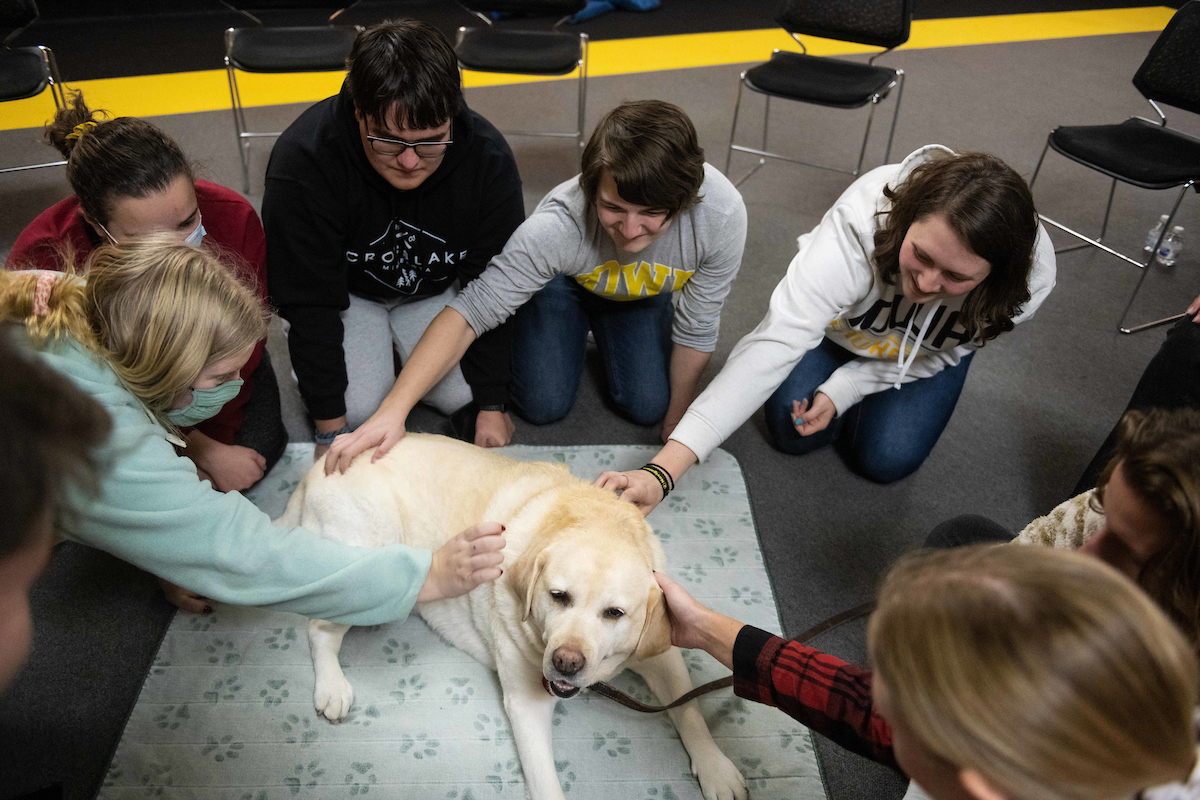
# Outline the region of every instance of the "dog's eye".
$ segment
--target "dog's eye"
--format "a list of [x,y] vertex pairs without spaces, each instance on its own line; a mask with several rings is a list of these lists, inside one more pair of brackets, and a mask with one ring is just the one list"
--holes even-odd
[[617,607],[610,607],[603,612],[604,618],[612,620],[618,619],[624,616],[625,612]]
[[566,605],[570,603],[570,596],[567,592],[560,590],[551,590],[549,593],[552,599],[559,604]]

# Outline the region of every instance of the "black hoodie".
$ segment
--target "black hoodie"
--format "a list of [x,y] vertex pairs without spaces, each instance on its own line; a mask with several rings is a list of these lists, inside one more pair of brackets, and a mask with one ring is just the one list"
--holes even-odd
[[[345,414],[344,395],[347,383],[340,312],[349,307],[349,293],[372,299],[419,298],[440,294],[456,280],[465,285],[479,275],[524,219],[523,195],[515,160],[502,135],[484,118],[464,107],[452,121],[452,143],[437,170],[413,190],[398,191],[373,169],[364,152],[351,98],[345,84],[340,93],[309,108],[281,135],[269,159],[262,213],[267,239],[268,288],[271,302],[290,323],[289,348],[300,391],[314,419],[332,419]],[[511,323],[484,334],[468,349],[462,361],[463,373],[478,404],[507,402]]]

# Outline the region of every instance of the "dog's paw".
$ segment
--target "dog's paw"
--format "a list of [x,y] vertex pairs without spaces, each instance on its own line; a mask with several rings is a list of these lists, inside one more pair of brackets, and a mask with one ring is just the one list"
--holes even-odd
[[336,675],[324,676],[317,680],[314,693],[314,706],[317,714],[322,715],[332,723],[340,722],[349,713],[353,700],[353,687],[340,671]]
[[744,777],[728,757],[718,750],[709,757],[692,760],[693,773],[699,782],[705,800],[748,800],[748,791]]

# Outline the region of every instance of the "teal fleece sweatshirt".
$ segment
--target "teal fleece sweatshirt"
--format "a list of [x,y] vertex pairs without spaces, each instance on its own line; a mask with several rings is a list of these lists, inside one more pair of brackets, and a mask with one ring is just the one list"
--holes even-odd
[[67,511],[59,517],[63,537],[108,552],[151,573],[217,601],[298,613],[309,617],[356,625],[380,624],[408,616],[430,566],[432,553],[398,544],[370,551],[321,538],[301,528],[289,529],[272,525],[268,516],[237,492],[222,494],[198,478],[193,462],[177,455],[164,428],[150,418],[144,405],[123,387],[109,366],[71,338],[48,344],[38,353],[48,365],[69,377],[81,390],[101,403],[113,419],[113,433],[99,455],[108,462],[97,497],[71,490],[66,497]]

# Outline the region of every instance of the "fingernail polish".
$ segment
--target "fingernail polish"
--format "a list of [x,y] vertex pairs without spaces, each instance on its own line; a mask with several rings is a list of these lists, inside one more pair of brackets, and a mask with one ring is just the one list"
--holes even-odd
[[213,611],[212,607],[206,605],[203,610],[203,613],[207,614],[211,614]]
[[501,531],[502,533],[506,531],[506,526],[502,524],[501,527]]

